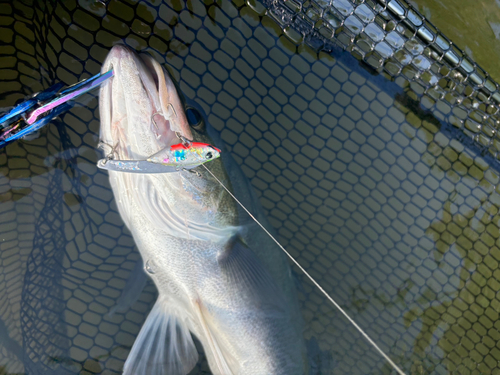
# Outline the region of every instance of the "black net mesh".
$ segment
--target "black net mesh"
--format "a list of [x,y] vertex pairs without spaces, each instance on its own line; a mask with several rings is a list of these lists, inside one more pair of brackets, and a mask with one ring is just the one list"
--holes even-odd
[[[207,122],[219,132],[254,187],[283,245],[407,374],[499,374],[498,323],[500,280],[498,161],[498,85],[421,16],[402,2],[361,0],[275,1],[116,1],[18,1],[0,6],[0,75],[2,82],[0,105],[5,107],[60,80],[68,85],[96,74],[110,47],[118,42],[152,53],[160,63],[166,63],[187,100],[203,110]],[[119,374],[130,347],[155,299],[155,288],[149,283],[137,302],[126,312],[109,315],[140,256],[119,216],[105,174],[97,169],[98,102],[93,97],[52,122],[36,140],[13,143],[0,152],[0,374]],[[393,370],[300,273],[298,286],[314,374],[391,374]],[[207,363],[201,363],[192,373],[208,373]]]

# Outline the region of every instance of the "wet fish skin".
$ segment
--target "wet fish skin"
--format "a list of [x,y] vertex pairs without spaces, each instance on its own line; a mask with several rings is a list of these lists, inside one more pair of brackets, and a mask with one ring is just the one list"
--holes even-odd
[[[271,274],[244,240],[245,230],[234,201],[203,167],[196,169],[200,175],[186,172],[144,175],[109,171],[110,181],[121,216],[132,234],[148,271],[158,289],[159,297],[135,342],[124,367],[124,374],[187,374],[197,363],[197,353],[190,332],[201,341],[213,374],[304,374],[302,336],[297,324],[298,308],[289,294],[291,280],[286,261],[276,265],[278,271]],[[190,129],[181,101],[169,76],[157,62],[147,55],[139,55],[124,46],[114,46],[102,66],[103,73],[114,68],[114,78],[102,86],[100,95],[101,141],[113,148],[114,158],[122,160],[141,160],[178,141],[173,132],[179,132],[186,138],[199,142],[211,143],[207,136]],[[230,189],[231,183],[220,158],[205,165]],[[260,258],[268,256],[261,252]]]

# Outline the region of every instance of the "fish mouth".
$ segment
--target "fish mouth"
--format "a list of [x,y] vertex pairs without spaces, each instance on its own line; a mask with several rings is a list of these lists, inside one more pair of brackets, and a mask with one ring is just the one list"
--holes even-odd
[[160,150],[180,142],[179,136],[189,140],[193,139],[182,101],[179,97],[174,83],[165,69],[154,59],[150,55],[143,53],[139,54],[126,46],[116,45],[109,51],[101,70],[102,74],[113,69],[113,78],[101,86],[99,103],[101,119],[100,136],[101,146],[110,148],[106,153],[109,158],[139,160],[144,159]]

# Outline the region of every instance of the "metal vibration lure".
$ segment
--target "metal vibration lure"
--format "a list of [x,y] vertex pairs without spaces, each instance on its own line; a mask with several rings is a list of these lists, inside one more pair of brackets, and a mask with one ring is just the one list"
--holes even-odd
[[178,172],[182,170],[189,170],[199,166],[209,161],[217,159],[220,155],[221,150],[209,144],[198,142],[192,142],[182,138],[182,143],[176,144],[161,150],[145,160],[124,160],[102,159],[98,161],[97,166],[102,169],[113,171],[148,174]]

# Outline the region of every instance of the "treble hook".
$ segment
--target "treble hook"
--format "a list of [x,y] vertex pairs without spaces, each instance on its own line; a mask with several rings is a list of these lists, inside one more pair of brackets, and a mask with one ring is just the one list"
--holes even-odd
[[[167,109],[171,109],[175,117],[177,117],[177,116],[174,106],[170,103],[168,103]],[[170,113],[166,115],[169,117],[171,117]]]
[[177,137],[185,147],[190,147],[192,143],[190,140],[185,137],[179,132],[175,132],[175,134]]
[[104,163],[109,160],[113,160],[114,158],[114,156],[115,150],[118,145],[112,146],[109,144],[102,141],[99,141],[97,148],[103,150],[106,154],[105,147],[105,146],[110,148],[110,150],[109,154],[106,155],[103,163]]
[[163,116],[163,114],[159,112],[155,112],[154,114],[153,112],[151,119],[156,129],[159,130],[158,126],[154,118],[155,115],[158,115]]
[[202,177],[201,173],[192,169],[190,169],[182,168],[182,171],[188,172],[194,174],[198,177]]
[[163,118],[167,120],[172,117],[170,112],[173,112],[173,114],[176,118],[177,116],[175,109],[171,103],[168,103],[167,109],[167,113],[168,112],[166,116],[162,113],[160,112],[154,112],[152,115],[151,119],[157,130],[159,129],[157,124],[154,118],[155,115],[159,115],[163,117]]

